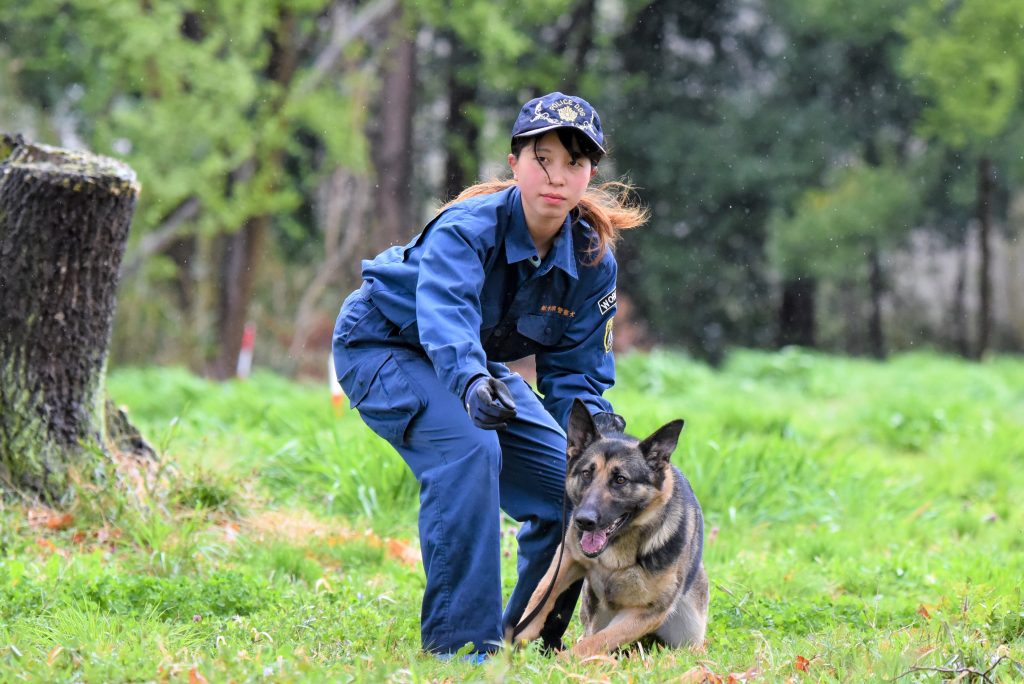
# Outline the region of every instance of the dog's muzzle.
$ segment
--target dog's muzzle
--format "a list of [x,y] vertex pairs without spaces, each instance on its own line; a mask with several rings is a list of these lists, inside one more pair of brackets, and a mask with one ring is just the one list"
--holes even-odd
[[630,513],[625,513],[603,528],[583,529],[577,520],[577,529],[579,533],[579,541],[581,549],[587,558],[593,558],[603,552],[614,535],[630,517]]

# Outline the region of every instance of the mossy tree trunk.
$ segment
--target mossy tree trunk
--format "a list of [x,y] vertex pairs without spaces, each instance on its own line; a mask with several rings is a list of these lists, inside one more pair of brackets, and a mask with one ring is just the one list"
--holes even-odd
[[1,136],[0,141],[0,489],[20,492],[48,502],[59,502],[69,490],[68,467],[88,474],[107,450],[104,375],[114,313],[119,270],[139,189],[134,172],[123,163],[104,157],[25,143],[20,137]]

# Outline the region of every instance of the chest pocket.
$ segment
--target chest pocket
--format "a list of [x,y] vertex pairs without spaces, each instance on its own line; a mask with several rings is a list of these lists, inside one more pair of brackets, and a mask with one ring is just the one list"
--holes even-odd
[[571,319],[569,317],[558,314],[525,314],[520,317],[517,323],[517,330],[520,335],[533,341],[544,347],[553,347],[560,341]]

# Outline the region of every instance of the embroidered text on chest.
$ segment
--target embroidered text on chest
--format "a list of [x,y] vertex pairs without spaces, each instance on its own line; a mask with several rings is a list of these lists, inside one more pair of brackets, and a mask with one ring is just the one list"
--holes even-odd
[[575,311],[570,310],[560,306],[552,305],[542,305],[539,310],[543,313],[556,313],[563,316],[571,318],[575,318]]

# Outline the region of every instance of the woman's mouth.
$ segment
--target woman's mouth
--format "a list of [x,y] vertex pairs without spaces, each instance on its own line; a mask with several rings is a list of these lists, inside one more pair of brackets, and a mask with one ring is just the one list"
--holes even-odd
[[542,194],[541,196],[547,203],[554,204],[558,204],[565,201],[565,198],[559,195],[555,194]]

